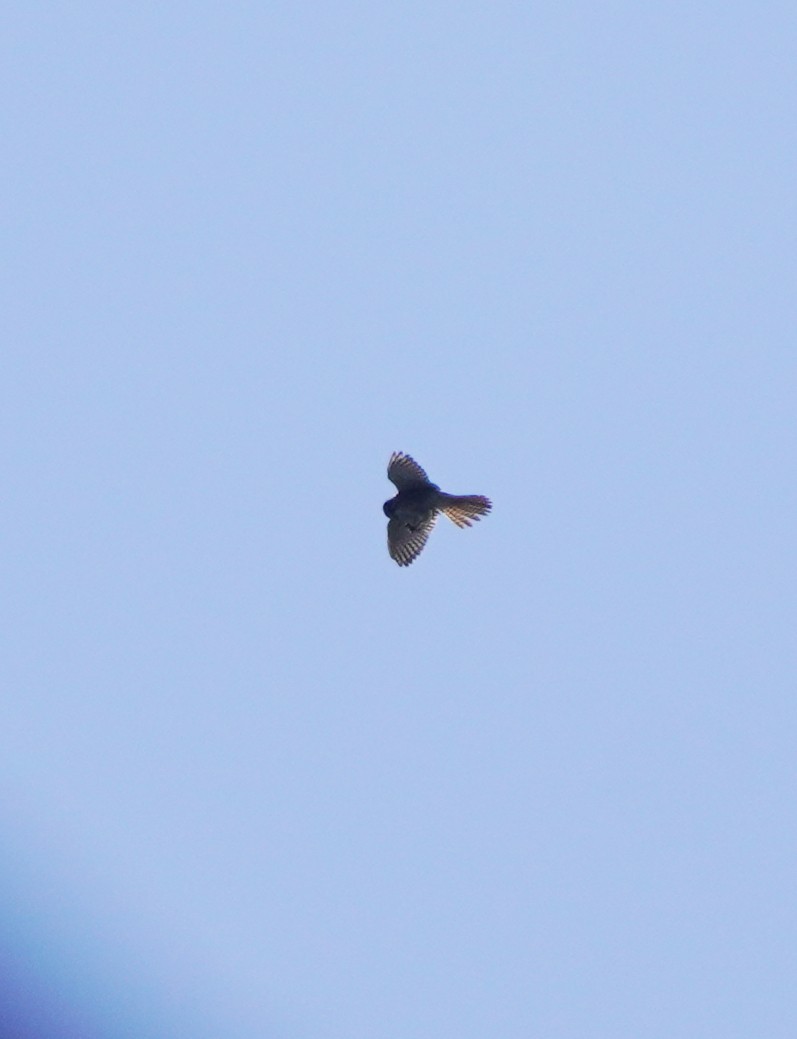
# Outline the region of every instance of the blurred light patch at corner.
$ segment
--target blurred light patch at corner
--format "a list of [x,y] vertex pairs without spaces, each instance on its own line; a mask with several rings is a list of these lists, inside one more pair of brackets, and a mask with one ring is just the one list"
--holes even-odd
[[192,1019],[191,1013],[181,1013],[169,984],[177,978],[164,979],[159,985],[152,971],[152,960],[142,955],[138,963],[132,962],[129,954],[112,935],[98,934],[97,919],[102,913],[100,906],[95,913],[85,907],[91,894],[75,892],[55,861],[45,864],[27,859],[24,876],[17,859],[14,870],[1,868],[0,939],[0,1039],[167,1039],[183,1035],[207,1037],[220,1034],[218,1026],[206,1032],[207,1023]]

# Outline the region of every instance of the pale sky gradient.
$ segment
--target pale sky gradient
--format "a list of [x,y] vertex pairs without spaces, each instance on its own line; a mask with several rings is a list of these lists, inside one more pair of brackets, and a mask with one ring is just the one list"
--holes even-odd
[[[0,727],[2,1039],[792,1039],[797,1032],[795,468],[797,393],[797,9],[793,3],[319,3],[11,4],[2,25],[4,291],[2,371],[3,694]],[[394,449],[410,452],[447,491],[490,495],[495,511],[471,531],[441,521],[419,561],[403,571],[385,551],[386,462]]]

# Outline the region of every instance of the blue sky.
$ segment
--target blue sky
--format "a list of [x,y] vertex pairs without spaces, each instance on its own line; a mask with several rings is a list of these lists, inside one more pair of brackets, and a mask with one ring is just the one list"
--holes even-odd
[[[595,1039],[792,1038],[795,1028],[795,317],[795,12],[792,4],[472,4],[14,5],[3,29],[5,287],[3,373],[3,684],[1,754],[3,1034],[26,1039],[251,1039]],[[464,533],[442,520],[420,560],[404,571],[385,548],[386,462],[394,449],[410,452],[446,490],[490,495],[494,513]]]

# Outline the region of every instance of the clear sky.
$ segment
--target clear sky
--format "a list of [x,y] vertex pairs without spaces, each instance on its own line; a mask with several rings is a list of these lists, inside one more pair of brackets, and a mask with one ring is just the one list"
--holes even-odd
[[[797,9],[793,3],[315,3],[13,3],[2,21],[3,106],[2,603],[0,985],[2,1039],[792,1039],[797,1032],[795,466],[797,343]],[[495,511],[470,531],[441,520],[420,560],[400,570],[385,549],[386,463],[392,450],[409,451],[447,491],[490,495]]]

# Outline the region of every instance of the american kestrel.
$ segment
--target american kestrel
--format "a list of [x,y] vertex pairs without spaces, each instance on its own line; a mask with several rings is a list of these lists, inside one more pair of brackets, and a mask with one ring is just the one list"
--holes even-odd
[[421,552],[440,512],[444,513],[459,527],[469,526],[491,510],[492,502],[482,495],[456,496],[442,492],[438,486],[430,481],[424,469],[408,455],[402,452],[395,452],[391,455],[387,472],[388,477],[398,490],[398,494],[384,504],[383,509],[389,520],[387,531],[389,555],[401,566],[409,566]]

